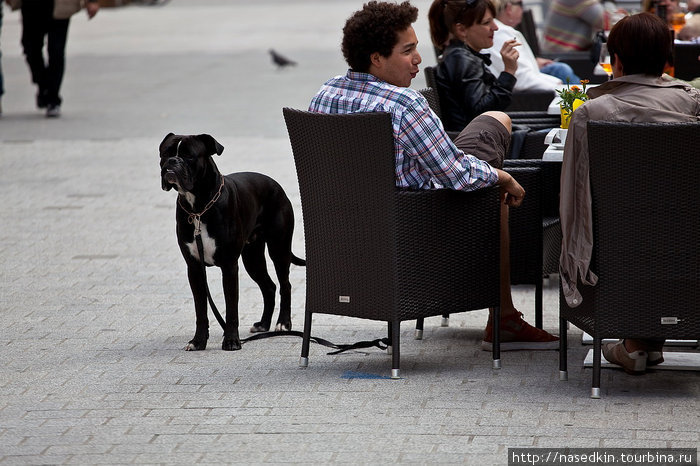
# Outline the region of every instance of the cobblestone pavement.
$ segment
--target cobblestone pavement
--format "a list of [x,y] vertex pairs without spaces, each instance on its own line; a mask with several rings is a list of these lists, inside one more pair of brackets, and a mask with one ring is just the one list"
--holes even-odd
[[[0,316],[0,464],[378,463],[440,463],[507,464],[509,447],[697,447],[699,443],[698,373],[656,372],[634,378],[614,369],[602,372],[602,400],[589,399],[591,371],[581,366],[586,352],[577,329],[570,329],[570,381],[559,382],[556,351],[503,353],[503,369],[492,371],[490,354],[478,349],[487,311],[455,315],[446,329],[437,318],[427,319],[424,340],[415,341],[410,322],[402,327],[402,380],[388,380],[391,358],[377,348],[329,357],[323,347],[312,345],[308,369],[299,369],[300,338],[282,337],[247,343],[239,352],[221,352],[215,320],[208,350],[200,352],[182,351],[194,331],[193,305],[174,234],[175,194],[160,190],[157,147],[165,133],[210,133],[227,148],[217,162],[223,172],[250,170],[268,173],[286,187],[298,215],[293,250],[304,256],[301,210],[292,159],[281,114],[282,106],[303,108],[323,80],[345,69],[338,50],[341,24],[362,2],[345,0],[287,0],[225,1],[173,0],[160,8],[135,5],[101,10],[93,21],[77,15],[71,22],[62,118],[48,121],[33,106],[34,93],[19,46],[19,14],[6,11],[1,39],[6,92],[0,124]],[[342,344],[385,336],[384,324],[332,316],[316,316],[313,334]],[[241,335],[260,314],[261,298],[251,280],[241,274]],[[292,267],[294,328],[302,328],[305,290],[303,268]],[[545,328],[557,330],[557,282],[554,276],[545,289]],[[418,29],[425,65],[433,64],[425,18],[429,1],[422,0]],[[299,62],[297,67],[276,71],[266,53],[271,46]],[[533,320],[533,288],[516,287],[515,304]],[[211,270],[210,281],[216,302],[223,303],[218,272]]]

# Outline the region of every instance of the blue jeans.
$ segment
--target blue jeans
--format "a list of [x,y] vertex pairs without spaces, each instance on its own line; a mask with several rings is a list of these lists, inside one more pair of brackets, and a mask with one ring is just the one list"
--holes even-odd
[[559,78],[563,83],[567,83],[567,79],[570,84],[580,84],[580,79],[573,71],[570,65],[563,62],[554,62],[541,68],[540,70],[542,73],[550,75]]

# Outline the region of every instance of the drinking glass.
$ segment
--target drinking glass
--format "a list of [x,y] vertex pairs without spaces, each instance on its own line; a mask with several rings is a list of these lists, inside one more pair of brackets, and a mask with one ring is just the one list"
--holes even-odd
[[608,79],[611,79],[612,75],[612,67],[610,59],[610,55],[608,51],[607,44],[602,42],[601,47],[599,61],[600,66],[602,67],[608,76]]

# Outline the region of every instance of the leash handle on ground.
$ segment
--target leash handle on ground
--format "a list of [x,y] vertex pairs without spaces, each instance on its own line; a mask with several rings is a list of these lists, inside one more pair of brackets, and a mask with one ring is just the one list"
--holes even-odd
[[[337,351],[328,352],[327,355],[336,355],[350,350],[375,347],[385,351],[389,343],[388,337],[369,341],[361,341],[351,344],[336,344],[322,338],[311,336],[310,341],[336,350]],[[242,344],[251,341],[280,336],[295,336],[303,338],[303,332],[290,330],[291,331],[279,331],[259,333],[240,340]]]

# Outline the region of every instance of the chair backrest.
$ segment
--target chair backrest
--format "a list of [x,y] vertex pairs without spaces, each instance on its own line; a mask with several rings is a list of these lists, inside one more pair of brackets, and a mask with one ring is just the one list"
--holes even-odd
[[532,10],[530,8],[523,11],[521,23],[514,28],[522,33],[535,56],[539,56],[540,54],[539,42],[537,34],[537,30]]
[[692,43],[694,44],[675,44],[674,49],[674,76],[679,79],[686,80],[691,80],[700,77],[700,44]]
[[368,310],[382,309],[391,314],[394,308],[395,224],[394,204],[395,184],[395,159],[391,114],[381,112],[346,114],[321,114],[286,108],[283,111],[294,156],[301,198],[306,246],[307,282],[315,285],[307,287],[307,302],[317,306],[312,312],[363,317],[362,313]]
[[436,89],[431,87],[427,87],[418,91],[424,96],[428,103],[431,108],[438,118],[442,119],[442,113],[438,94]]
[[[697,338],[700,333],[700,312],[696,309],[700,295],[700,231],[697,226],[700,215],[700,200],[697,196],[697,185],[700,178],[700,160],[695,155],[700,143],[700,123],[648,123],[588,122],[590,184],[592,201],[594,251],[591,268],[599,277],[598,283],[593,289],[593,302],[602,333],[617,331],[618,337]],[[662,325],[661,317],[677,317],[682,325]]]
[[426,66],[424,69],[424,73],[426,82],[426,85],[429,87],[437,90],[437,87],[436,72],[435,68],[430,66]]

